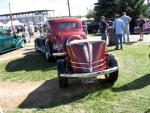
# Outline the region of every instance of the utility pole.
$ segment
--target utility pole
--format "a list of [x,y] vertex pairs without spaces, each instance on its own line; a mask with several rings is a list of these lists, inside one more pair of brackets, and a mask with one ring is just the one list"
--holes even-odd
[[10,1],[9,4],[9,10],[10,16],[11,26],[13,27],[12,19],[12,15],[10,5]]
[[69,13],[69,17],[71,17],[70,5],[69,0],[67,0],[68,8]]

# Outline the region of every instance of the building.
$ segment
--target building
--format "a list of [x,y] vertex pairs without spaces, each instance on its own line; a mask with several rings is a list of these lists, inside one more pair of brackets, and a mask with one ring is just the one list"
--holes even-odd
[[19,22],[26,24],[24,23],[34,22],[32,23],[37,23],[44,22],[47,18],[51,18],[54,17],[54,10],[37,10],[33,11],[21,12],[9,14],[4,14],[0,15],[0,21],[4,23],[7,23],[10,19],[15,20],[21,21]]

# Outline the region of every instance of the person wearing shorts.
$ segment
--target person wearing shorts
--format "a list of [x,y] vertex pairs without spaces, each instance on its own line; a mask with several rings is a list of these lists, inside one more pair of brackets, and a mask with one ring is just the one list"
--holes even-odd
[[144,31],[144,25],[145,21],[143,15],[141,15],[140,15],[138,20],[137,18],[137,23],[139,27],[139,32],[140,36],[139,41],[143,41],[144,33],[143,35]]

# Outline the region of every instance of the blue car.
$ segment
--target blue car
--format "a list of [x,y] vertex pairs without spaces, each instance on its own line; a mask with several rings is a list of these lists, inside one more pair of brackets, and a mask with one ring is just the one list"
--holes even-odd
[[6,29],[0,28],[0,53],[4,53],[9,51],[17,49],[25,46],[26,41],[24,36],[17,35],[13,33],[9,33],[8,30],[9,29]]

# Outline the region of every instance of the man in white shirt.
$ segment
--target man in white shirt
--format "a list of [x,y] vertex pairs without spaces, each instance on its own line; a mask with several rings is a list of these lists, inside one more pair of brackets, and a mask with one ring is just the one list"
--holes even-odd
[[[129,22],[132,20],[130,16],[127,16],[125,12],[123,12],[123,16],[121,16],[122,21],[123,19],[124,25],[123,38],[123,42],[125,42],[129,43],[129,37],[130,33]],[[126,33],[127,37],[126,39],[125,35]]]
[[124,28],[124,24],[123,20],[120,19],[118,14],[116,14],[115,17],[115,19],[113,23],[113,27],[115,31],[115,36],[116,46],[116,50],[118,50],[119,49],[119,45],[120,45],[120,49],[124,49],[123,48],[122,41],[123,30]]

